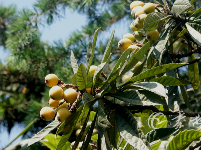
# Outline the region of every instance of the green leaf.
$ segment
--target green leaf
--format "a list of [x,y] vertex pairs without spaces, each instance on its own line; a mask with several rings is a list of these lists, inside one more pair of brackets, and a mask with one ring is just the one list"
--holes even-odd
[[114,36],[115,29],[113,29],[112,33],[109,40],[105,51],[103,55],[103,57],[101,63],[105,63],[107,61],[111,51],[112,45],[113,40]]
[[148,81],[151,82],[157,82],[163,85],[164,86],[173,86],[186,85],[190,84],[190,82],[186,80],[181,79],[169,76],[163,76],[161,77],[154,78]]
[[91,141],[91,137],[93,132],[93,128],[94,129],[97,116],[97,112],[93,120],[89,129],[83,142],[82,146],[80,150],[86,150],[88,146],[90,141]]
[[133,76],[135,76],[139,74],[143,71],[145,63],[146,63],[146,60],[144,60],[144,62],[139,66],[135,68],[132,72],[133,72]]
[[55,150],[62,150],[63,147],[68,140],[71,135],[71,134],[73,131],[77,122],[79,121],[80,117],[81,111],[79,111],[77,112],[76,110],[77,114],[74,118],[70,123],[69,125],[69,129],[65,132],[63,134]]
[[111,146],[107,143],[109,143],[109,140],[107,140],[106,134],[102,132],[98,132],[98,141],[97,139],[98,143],[97,141],[98,149],[103,150],[112,150]]
[[201,137],[201,132],[196,130],[185,130],[181,132],[180,132],[175,136],[174,137],[169,143],[166,150],[183,150],[187,148],[191,143]]
[[75,150],[77,147],[82,137],[87,125],[87,123],[89,119],[90,111],[89,111],[84,123],[80,132],[76,139],[76,140],[72,148],[72,150]]
[[161,96],[166,97],[167,97],[166,94],[166,90],[162,84],[155,82],[139,82],[141,83],[136,83],[132,85],[132,86],[144,89],[152,92]]
[[144,134],[146,134],[151,131],[153,130],[153,127],[152,129],[148,123],[149,116],[145,117],[141,117],[140,120],[140,121],[142,125],[141,130],[142,130]]
[[182,63],[173,63],[171,64],[167,64],[153,68],[143,72],[143,73],[140,74],[134,77],[133,77],[128,81],[121,85],[122,86],[126,85],[131,84],[137,81],[151,77],[159,74],[164,73],[170,70],[178,68],[187,64]]
[[193,109],[190,102],[186,91],[184,87],[185,86],[180,86],[181,91],[183,99],[187,107],[192,111],[193,111]]
[[79,66],[77,74],[77,85],[79,90],[84,90],[86,87],[87,82],[87,78],[86,69],[83,63],[82,62]]
[[145,30],[149,31],[156,30],[163,22],[169,18],[171,17],[169,16],[168,16],[159,12],[152,12],[154,13],[150,13],[149,16],[148,14],[145,20],[144,21],[144,26]]
[[158,150],[159,146],[160,148],[161,141],[160,141],[152,145],[151,146],[152,150]]
[[176,86],[169,86],[171,87],[167,87],[168,93],[168,107],[172,110],[178,110],[177,105],[176,106],[175,103],[176,101],[176,104],[179,104],[180,101],[178,87]]
[[32,122],[27,125],[22,132],[15,137],[10,143],[5,146],[6,147],[7,147],[12,143],[19,137],[25,133],[26,131],[27,133],[27,131],[38,119],[39,118],[35,118]]
[[134,53],[133,52],[127,63],[125,67],[121,73],[121,74],[120,76],[124,74],[129,71],[131,70],[129,69],[131,69],[141,60],[149,49],[150,45],[150,42],[148,42],[145,44],[144,45],[138,52]]
[[121,136],[131,145],[135,148],[140,149],[147,150],[151,150],[151,146],[149,144],[146,140],[141,130],[138,128],[137,123],[137,122],[131,113],[126,108],[118,106],[115,110],[115,114],[117,126]]
[[[39,141],[42,143],[47,146],[50,150],[55,150],[59,142],[59,140],[62,138],[58,135],[56,136],[53,134],[49,134],[45,136],[43,140]],[[71,150],[70,146],[70,142],[67,142],[63,148],[62,150]]]
[[84,92],[83,96],[83,100],[84,104],[89,103],[87,102],[91,102],[97,99],[95,98],[90,94],[86,92]]
[[28,146],[29,146],[39,141],[44,137],[51,131],[57,127],[60,123],[59,121],[55,120],[49,124],[36,134],[29,140]]
[[190,34],[190,35],[195,42],[199,45],[201,46],[201,34],[189,25],[187,21],[186,25],[187,29]]
[[160,4],[160,5],[164,6],[164,4],[162,0],[154,0],[154,3]]
[[78,65],[73,52],[71,49],[71,56],[70,57],[71,65],[73,69],[74,74],[77,73],[78,69]]
[[73,85],[77,85],[77,73],[75,73],[71,78],[71,82]]
[[108,120],[103,110],[99,104],[98,107],[98,116],[96,126],[99,131],[104,132],[111,128],[112,126],[110,122]]
[[89,119],[92,121],[94,119],[96,112],[92,111],[90,111],[90,114]]
[[87,77],[87,83],[86,88],[92,88],[93,84],[93,78],[94,74],[90,72],[88,72]]
[[96,134],[92,136],[91,139],[92,140],[95,142],[97,142],[98,136],[98,134]]
[[147,141],[150,143],[152,142],[161,139],[159,140],[163,140],[167,138],[174,133],[177,129],[173,128],[161,128],[153,130],[146,134]]
[[87,71],[87,73],[89,69],[93,59],[94,55],[95,48],[97,39],[98,33],[101,28],[102,27],[99,28],[95,31],[94,36],[93,43],[90,42],[87,50],[87,60],[86,58]]
[[188,0],[176,0],[173,5],[172,7],[172,11],[173,15],[175,15],[177,17],[185,11],[192,7],[192,6],[189,2]]
[[105,96],[109,96],[114,97],[120,100],[136,105],[166,105],[166,103],[163,99],[162,100],[160,96],[152,92],[145,90],[140,90],[136,91],[134,90],[130,90],[130,91],[115,93],[116,94],[109,93],[105,94]]
[[[188,65],[188,71],[189,79],[193,88],[196,89],[200,88],[199,87],[199,73],[198,64],[196,61],[195,63]],[[189,55],[189,62],[193,61],[194,59],[195,61],[195,57],[193,53],[190,57]]]

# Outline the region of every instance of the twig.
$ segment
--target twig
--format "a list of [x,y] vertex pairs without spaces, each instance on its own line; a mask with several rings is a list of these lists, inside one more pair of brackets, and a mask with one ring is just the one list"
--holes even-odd
[[71,88],[77,89],[77,86],[76,86],[72,84],[67,84],[63,82],[63,81],[59,79],[58,84],[56,84],[62,88],[68,88],[73,87]]
[[81,98],[83,93],[80,92],[82,91],[78,91],[77,98],[70,108],[69,111],[72,112],[76,111],[77,109],[77,103],[81,102],[80,101],[79,99]]
[[171,58],[176,58],[180,59],[181,58],[190,56],[194,53],[200,53],[199,50],[201,50],[201,48],[197,48],[195,49],[190,52],[183,54],[170,54]]
[[201,147],[201,141],[199,141],[199,142],[194,145],[195,146],[191,146],[190,145],[189,150],[193,150],[199,147],[200,145]]
[[105,75],[103,71],[102,70],[101,75],[104,79],[105,77],[105,80],[107,80],[107,76]]

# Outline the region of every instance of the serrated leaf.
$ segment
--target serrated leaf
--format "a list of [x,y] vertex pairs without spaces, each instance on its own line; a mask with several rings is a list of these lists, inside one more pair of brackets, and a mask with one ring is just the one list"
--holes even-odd
[[180,132],[175,136],[174,137],[169,143],[166,150],[183,150],[187,148],[193,141],[201,137],[201,132],[196,130],[185,130],[181,132]]
[[186,25],[187,29],[190,34],[190,35],[195,42],[199,45],[201,46],[201,34],[189,25],[187,21]]
[[83,100],[84,104],[91,102],[97,99],[95,98],[90,94],[86,92],[84,92],[83,96]]
[[161,96],[166,97],[167,97],[166,94],[166,90],[162,84],[155,82],[142,82],[134,84],[132,86],[144,89],[152,92]]
[[170,70],[178,68],[187,64],[182,63],[178,64],[180,63],[175,63],[173,64],[167,64],[153,68],[143,72],[143,73],[140,74],[134,77],[133,77],[128,81],[121,85],[122,86],[126,85],[131,84],[137,81],[151,77],[159,74],[164,73]]
[[185,86],[180,86],[181,91],[183,99],[187,107],[192,111],[193,111],[192,107],[190,102],[186,91],[184,87]]
[[147,42],[140,50],[135,53],[132,53],[132,54],[129,59],[125,67],[121,73],[121,74],[120,76],[131,70],[144,56],[149,49],[150,45],[150,42]]
[[[117,107],[115,110],[115,114],[117,126],[121,136],[131,145],[135,148],[139,149],[139,150],[143,149],[144,150],[151,150],[151,149],[150,145],[146,142],[143,141],[146,141],[144,136],[143,135],[143,134],[137,126],[137,122],[133,116],[126,108],[122,107]],[[139,132],[142,135],[140,136],[139,137]]]
[[88,131],[82,145],[81,150],[86,150],[88,146],[90,141],[91,141],[91,137],[93,132],[93,128],[94,129],[97,116],[97,112],[94,118]]
[[145,20],[144,21],[144,26],[145,30],[152,31],[152,30],[156,30],[166,19],[170,18],[170,16],[168,16],[159,12],[152,12],[154,13],[150,13],[149,16],[148,14]]
[[96,126],[99,131],[104,132],[111,128],[112,126],[110,122],[108,120],[103,110],[99,104],[98,107],[98,116]]
[[158,150],[159,146],[160,148],[161,141],[160,141],[152,145],[151,146],[152,150]]
[[130,91],[115,93],[116,94],[109,93],[105,94],[105,96],[109,96],[114,97],[120,100],[136,105],[166,105],[166,103],[163,99],[162,100],[160,96],[152,92],[145,90],[140,90],[136,91],[132,90]]
[[60,123],[59,121],[55,120],[49,124],[35,135],[29,140],[28,146],[29,146],[39,141],[44,137],[51,131],[57,127]]
[[87,82],[87,78],[86,69],[83,63],[82,62],[79,66],[77,74],[77,86],[79,90],[84,90],[86,87]]
[[151,82],[157,82],[163,85],[164,86],[173,86],[186,85],[190,84],[190,82],[186,80],[181,79],[169,76],[163,76],[161,77],[154,78],[148,81]]
[[76,86],[77,84],[77,73],[75,74],[71,77],[71,83]]
[[[188,65],[188,71],[189,79],[193,88],[196,89],[200,88],[199,87],[199,71],[198,64],[196,61],[195,63]],[[193,53],[190,57],[189,55],[189,62],[196,60],[195,59],[195,57]]]
[[99,28],[95,31],[94,36],[93,43],[90,42],[87,50],[87,60],[86,58],[87,71],[87,73],[89,69],[93,59],[94,55],[95,47],[97,39],[98,33],[101,28],[102,27]]
[[76,59],[72,50],[71,51],[71,56],[70,57],[71,65],[73,69],[74,74],[77,73],[78,69],[78,65]]
[[88,72],[87,77],[87,83],[86,88],[92,88],[93,84],[93,76],[94,74],[90,72]]
[[153,130],[146,134],[147,141],[150,143],[154,141],[159,140],[159,139],[162,140],[167,138],[174,133],[177,129],[173,128],[161,128]]
[[192,6],[189,2],[188,0],[177,0],[173,3],[172,10],[173,16],[174,14],[177,18],[178,16],[178,15],[182,14],[182,13],[192,7]]
[[105,63],[107,61],[111,51],[113,39],[114,37],[115,27],[112,32],[109,40],[107,46],[103,55],[103,57],[101,63]]

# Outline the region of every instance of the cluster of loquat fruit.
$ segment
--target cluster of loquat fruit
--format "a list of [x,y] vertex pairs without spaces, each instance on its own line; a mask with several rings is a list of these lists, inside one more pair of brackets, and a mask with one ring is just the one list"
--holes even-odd
[[[49,91],[49,96],[50,98],[48,102],[49,106],[50,107],[43,107],[40,111],[40,116],[43,120],[48,121],[52,120],[56,114],[55,120],[57,120],[61,122],[65,121],[71,114],[71,113],[68,108],[69,104],[73,104],[76,100],[78,95],[78,89],[68,88],[65,91],[61,88],[63,87],[58,86],[58,84],[60,80],[55,74],[48,74],[45,78],[45,82],[47,86],[51,87],[51,89]],[[89,72],[93,73],[94,74],[97,67],[98,66],[93,65],[91,66],[90,67]],[[86,90],[90,95],[91,93],[91,88],[86,88]]]
[[[146,19],[147,15],[153,12],[155,12],[155,5],[152,3],[146,3],[139,1],[133,1],[130,5],[131,15],[136,19],[130,24],[130,28],[133,30],[133,34],[129,33],[124,34],[122,39],[118,42],[118,46],[121,50],[125,50],[129,48],[133,51],[137,52],[140,48],[135,43],[134,45],[135,40],[140,40],[143,38],[143,34],[139,31],[144,28],[144,20]],[[153,44],[159,37],[159,32],[156,30],[152,31],[146,31],[146,36],[147,40],[151,41]]]

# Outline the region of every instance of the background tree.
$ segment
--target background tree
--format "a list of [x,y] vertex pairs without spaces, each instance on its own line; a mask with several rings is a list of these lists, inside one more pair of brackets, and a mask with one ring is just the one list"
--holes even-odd
[[[66,83],[70,83],[73,72],[70,63],[71,49],[79,64],[86,59],[87,52],[90,48],[89,40],[94,41],[93,36],[96,29],[101,27],[100,32],[106,30],[112,25],[125,18],[131,22],[134,20],[130,14],[129,7],[131,2],[123,1],[76,1],[54,0],[39,0],[34,5],[34,11],[25,9],[17,14],[14,5],[7,8],[2,5],[0,7],[1,20],[0,43],[4,47],[11,52],[12,56],[10,56],[5,65],[1,64],[1,104],[0,108],[2,113],[1,120],[4,126],[8,127],[9,132],[15,123],[23,123],[27,125],[36,118],[39,118],[39,112],[41,108],[48,100],[48,89],[45,85],[44,78],[48,73],[54,73]],[[194,38],[191,32],[191,26],[200,32],[200,16],[199,2],[190,1],[194,8],[190,7],[190,2],[184,1],[189,5],[184,16],[179,8],[175,8],[174,15],[168,9],[172,8],[174,1],[166,3],[161,1],[154,1],[165,6],[165,13],[170,16],[162,16],[155,14],[148,16],[152,19],[145,21],[145,29],[153,30],[155,28],[161,29],[161,38],[166,40],[160,40],[153,45],[148,55],[147,60],[144,58],[144,63],[140,65],[141,69],[137,74],[134,70],[134,75],[138,75],[141,71],[145,71],[154,67],[170,63],[190,62],[192,64],[178,69],[180,65],[173,67],[174,71],[170,71],[166,72],[167,75],[179,78],[179,83],[166,84],[171,78],[166,81],[162,80],[163,74],[159,73],[158,78],[151,79],[147,77],[144,81],[158,82],[164,86],[167,86],[168,94],[168,107],[161,108],[151,107],[139,107],[131,106],[126,108],[131,110],[137,116],[141,116],[141,122],[146,118],[141,115],[148,115],[142,113],[145,109],[149,109],[156,113],[162,110],[165,115],[172,115],[173,112],[167,112],[169,108],[176,111],[181,104],[180,110],[199,112],[199,91],[198,87],[199,80],[198,67],[199,59],[200,47]],[[45,22],[50,25],[54,21],[55,17],[60,17],[59,11],[67,7],[84,14],[88,15],[88,24],[84,26],[82,31],[75,31],[72,35],[65,43],[58,41],[51,45],[47,43],[41,42],[38,26]],[[108,39],[98,41],[97,46],[94,53],[96,57],[91,64],[99,65],[102,61],[102,57],[108,41]],[[117,48],[118,39],[114,37],[111,44],[112,59],[108,62],[108,66],[112,66],[118,62],[120,56],[122,56],[122,51]],[[34,124],[29,132],[24,133],[25,137],[29,138],[49,123],[45,122],[41,120],[37,120]],[[110,88],[105,90],[105,94],[109,93],[107,96],[116,97],[110,93],[117,92],[121,92],[121,89],[115,89],[113,92]],[[107,106],[113,109],[118,109],[126,112],[126,110],[118,105],[113,108],[108,100]],[[166,22],[169,26],[167,30],[162,26],[164,18],[170,22]],[[109,75],[113,67],[108,67],[104,71],[105,75]],[[134,79],[124,84],[126,87],[122,86],[125,90],[130,83],[135,83]],[[190,91],[190,98],[186,92],[192,86],[195,92]],[[120,98],[124,105],[132,102]],[[186,79],[190,81],[182,84],[180,79]],[[177,85],[179,85],[181,90],[180,100],[178,99],[179,95],[179,90]],[[116,87],[116,83],[111,82],[111,87]],[[142,128],[142,130],[145,134],[150,131]],[[157,21],[153,23],[153,17],[158,17]],[[121,81],[116,77],[117,86]],[[143,42],[146,50],[146,40],[139,42]],[[188,21],[188,33],[185,29]],[[185,70],[189,70],[189,74],[185,74]],[[123,104],[116,100],[115,104]],[[176,1],[181,5],[182,1]],[[161,43],[164,47],[158,47]],[[109,113],[106,108],[105,113]],[[132,68],[124,70],[129,71]],[[100,134],[101,137],[106,136]],[[197,59],[192,56],[195,55]],[[191,85],[187,84],[191,82]],[[190,57],[187,59],[183,58]]]

